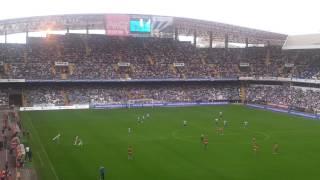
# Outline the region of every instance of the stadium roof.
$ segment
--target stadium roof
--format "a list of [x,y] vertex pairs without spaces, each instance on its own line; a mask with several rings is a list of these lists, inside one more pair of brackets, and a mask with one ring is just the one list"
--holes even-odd
[[289,50],[290,49],[319,49],[320,47],[320,34],[310,34],[308,35],[300,35],[288,36],[286,41],[283,47],[283,49]]
[[[212,32],[213,40],[218,41],[224,41],[225,36],[228,35],[229,42],[238,43],[246,43],[246,37],[251,44],[258,44],[283,45],[287,36],[287,35],[238,26],[227,24],[186,18],[172,17],[149,15],[136,15],[127,15],[131,17],[149,17],[155,19],[167,19],[172,22],[171,27],[159,29],[163,32],[170,33],[174,33],[176,28],[180,36],[181,35],[193,35],[196,30],[197,37],[208,37],[211,31]],[[82,30],[87,28],[92,29],[105,29],[106,22],[106,16],[111,14],[74,14],[72,15],[62,15],[42,16],[23,18],[3,20],[0,21],[0,35],[28,32],[34,32],[45,31],[49,29],[52,31],[57,31],[64,30],[68,28],[74,30]]]

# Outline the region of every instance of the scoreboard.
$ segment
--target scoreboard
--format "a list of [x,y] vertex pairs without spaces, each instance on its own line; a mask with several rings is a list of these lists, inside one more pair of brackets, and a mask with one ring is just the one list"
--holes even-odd
[[166,32],[173,32],[172,30],[173,18],[171,17],[154,16],[146,15],[139,15],[119,14],[106,14],[104,23],[105,25],[106,35],[111,36],[127,36],[144,37],[157,36],[161,31],[165,29],[170,30]]
[[130,19],[130,32],[133,33],[150,33],[151,31],[151,19],[149,18],[150,19],[142,18],[138,19],[134,18],[136,19]]

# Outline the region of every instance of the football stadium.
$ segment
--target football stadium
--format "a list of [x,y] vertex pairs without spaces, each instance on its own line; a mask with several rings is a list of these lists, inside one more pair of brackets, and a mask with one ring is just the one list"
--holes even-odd
[[[230,180],[284,180],[319,179],[320,151],[320,34],[293,35],[273,32],[226,23],[183,17],[147,14],[119,13],[81,14],[61,14],[2,19],[0,25],[0,180],[197,180],[207,179]],[[23,43],[13,43],[8,39],[15,34],[22,35]]]

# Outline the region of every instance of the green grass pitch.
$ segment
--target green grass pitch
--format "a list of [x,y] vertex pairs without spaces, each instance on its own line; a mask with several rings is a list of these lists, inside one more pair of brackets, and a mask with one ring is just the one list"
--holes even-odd
[[[106,169],[106,180],[201,180],[205,179],[232,180],[281,180],[288,179],[293,180],[298,179],[318,180],[320,176],[320,121],[311,120],[267,111],[252,109],[239,105],[223,106],[188,107],[180,108],[147,108],[104,110],[45,111],[41,112],[25,112],[21,114],[24,127],[31,132],[29,142],[33,150],[34,164],[41,180],[97,180],[99,175],[99,167],[103,165]],[[224,112],[222,117],[227,120],[229,125],[225,130],[224,135],[217,135],[214,120],[220,111]],[[251,140],[255,136],[260,147],[259,152],[255,155],[252,151]],[[200,141],[201,133],[208,135],[209,143],[206,151]],[[77,134],[83,141],[83,147],[73,147],[73,139]],[[145,120],[143,124],[137,124],[137,117],[150,112],[151,117]],[[128,160],[127,151],[128,145],[132,145],[134,149],[134,160]],[[276,142],[280,145],[279,154],[275,155],[272,152],[272,145]],[[52,138],[61,132],[60,144],[52,142]],[[241,124],[245,120],[249,121],[248,129],[241,128]],[[183,127],[183,120],[189,121],[187,127]],[[132,128],[133,132],[128,136],[128,128]]]

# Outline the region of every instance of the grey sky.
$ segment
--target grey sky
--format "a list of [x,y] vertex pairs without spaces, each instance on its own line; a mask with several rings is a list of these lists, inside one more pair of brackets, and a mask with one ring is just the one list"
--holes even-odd
[[85,13],[128,13],[164,15],[172,16],[187,17],[199,19],[209,20],[238,25],[287,34],[301,34],[320,33],[320,25],[319,21],[320,15],[319,10],[320,4],[319,0],[238,0],[159,0],[155,1],[147,0],[4,0],[1,4],[0,19],[47,15]]

